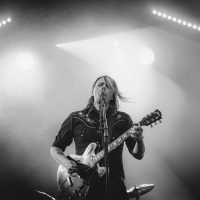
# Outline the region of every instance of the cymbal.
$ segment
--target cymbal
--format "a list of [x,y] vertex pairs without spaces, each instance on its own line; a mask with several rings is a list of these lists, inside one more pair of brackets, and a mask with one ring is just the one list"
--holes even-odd
[[27,197],[29,200],[37,200],[35,199],[40,200],[57,200],[55,198],[51,196],[44,192],[36,190],[35,190],[28,192]]
[[133,187],[131,187],[131,188],[127,190],[128,196],[130,198],[134,198],[145,194],[152,190],[154,188],[154,184],[140,184],[142,185],[137,185]]

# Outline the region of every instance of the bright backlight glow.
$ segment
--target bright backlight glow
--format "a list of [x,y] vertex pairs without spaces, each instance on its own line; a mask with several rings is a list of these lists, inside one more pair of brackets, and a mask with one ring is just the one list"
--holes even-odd
[[154,61],[155,56],[153,50],[151,48],[147,47],[144,47],[140,49],[138,53],[138,58],[140,62],[146,65],[152,64]]
[[26,53],[22,53],[22,54],[18,56],[17,61],[17,67],[21,70],[27,70],[31,69],[31,68],[33,64],[33,60],[32,56]]

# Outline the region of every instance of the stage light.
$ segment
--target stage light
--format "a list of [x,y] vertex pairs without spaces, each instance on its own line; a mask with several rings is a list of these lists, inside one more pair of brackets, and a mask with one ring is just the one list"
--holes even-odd
[[153,10],[153,14],[157,14],[157,11],[155,10]]
[[182,20],[178,19],[178,21],[177,21],[179,24],[182,23]]
[[7,22],[11,22],[11,18],[7,18]]
[[193,25],[193,29],[197,29],[197,26],[195,25]]
[[32,56],[26,53],[22,53],[24,54],[19,55],[17,59],[17,67],[21,70],[27,70],[31,69],[31,68],[33,64],[33,60]]
[[168,16],[167,19],[170,20],[173,18],[170,16]]
[[180,18],[165,14],[166,13],[162,14],[162,12],[154,10],[153,9],[153,14],[157,14],[158,16],[162,16],[163,19],[165,19],[165,18],[169,20],[173,20],[171,21],[176,22],[179,24],[183,24],[181,25],[186,26],[189,28],[191,28],[191,27],[195,30],[196,30],[200,31],[199,27],[198,29],[199,26],[195,24],[191,23],[187,23],[186,20],[184,20],[180,19]]
[[177,21],[177,20],[174,16],[172,20],[175,22]]
[[0,27],[4,26],[5,25],[10,22],[11,22],[11,18],[7,18],[6,20],[2,20],[0,23]]
[[198,31],[200,31],[200,27],[198,27]]
[[140,62],[146,65],[152,64],[154,61],[155,56],[153,50],[151,48],[147,47],[144,47],[140,49],[138,53],[138,58]]
[[187,24],[186,20],[185,22],[184,20],[182,24],[185,26]]

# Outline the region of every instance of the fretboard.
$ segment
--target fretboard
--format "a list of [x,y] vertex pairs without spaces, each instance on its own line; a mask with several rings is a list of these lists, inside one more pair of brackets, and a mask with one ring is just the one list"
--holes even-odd
[[[108,145],[108,153],[115,149],[117,147],[127,139],[131,134],[132,133],[134,133],[134,126],[133,126],[124,133]],[[93,158],[91,162],[91,163],[93,166],[101,160],[104,156],[104,150],[102,150],[96,154]]]

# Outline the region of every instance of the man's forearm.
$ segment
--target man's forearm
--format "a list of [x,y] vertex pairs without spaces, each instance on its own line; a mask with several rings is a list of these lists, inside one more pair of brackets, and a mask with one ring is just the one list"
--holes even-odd
[[145,151],[145,146],[143,141],[139,142],[136,142],[136,144],[132,152],[132,155],[137,159],[142,159],[144,155]]
[[68,161],[66,157],[65,156],[64,152],[59,148],[55,147],[51,147],[50,152],[52,156],[58,164],[65,166],[67,165],[67,161]]

